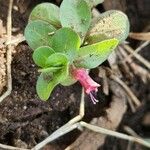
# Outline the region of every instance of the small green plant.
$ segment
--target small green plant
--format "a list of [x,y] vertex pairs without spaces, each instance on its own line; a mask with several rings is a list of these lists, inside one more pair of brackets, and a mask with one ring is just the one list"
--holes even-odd
[[105,61],[118,44],[119,43],[125,40],[129,32],[129,24],[128,19],[124,13],[115,10],[111,10],[101,14],[99,18],[92,18],[91,10],[93,6],[97,5],[99,3],[103,2],[103,0],[64,0],[61,4],[60,8],[50,3],[43,3],[36,6],[31,13],[29,18],[29,22],[25,30],[25,37],[30,47],[34,50],[33,55],[33,59],[36,64],[40,67],[39,71],[41,73],[37,81],[36,89],[39,96],[42,100],[47,100],[55,86],[59,84],[66,86],[70,85],[79,80],[84,88],[86,93],[89,94],[94,104],[98,101],[93,97],[93,93],[97,91],[97,89],[100,85],[95,82],[90,78],[88,74],[87,69],[95,68]]

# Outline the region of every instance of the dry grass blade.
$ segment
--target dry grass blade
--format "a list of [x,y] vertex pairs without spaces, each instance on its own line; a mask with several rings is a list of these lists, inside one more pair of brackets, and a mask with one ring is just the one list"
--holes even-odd
[[[11,45],[10,43],[7,47],[7,65],[6,63],[7,67],[7,91],[0,97],[0,101],[1,103],[4,99],[5,98],[11,93],[12,87],[12,81],[11,72],[11,68],[12,54]],[[8,15],[7,20],[7,37],[8,35],[7,40],[7,42],[10,42],[11,41],[11,37],[12,21],[12,12],[13,0],[10,0],[9,3]]]
[[136,53],[134,53],[134,50],[128,45],[123,45],[124,48],[138,60],[142,63],[149,69],[150,69],[150,63],[144,58],[140,55]]
[[[119,45],[119,51],[120,53],[124,58],[120,60],[123,60],[123,61],[119,62],[121,63],[125,63],[124,62],[124,59],[125,59],[129,66],[130,66],[134,73],[135,74],[141,78],[144,83],[148,82],[146,81],[150,79],[150,75],[147,69],[144,68],[140,66],[134,62],[133,62],[132,58],[128,57],[129,56],[125,50],[121,47]],[[126,59],[127,58],[129,59]]]
[[132,31],[129,35],[129,37],[133,39],[146,41],[150,41],[150,32],[144,33],[132,33]]
[[133,101],[138,108],[141,104],[141,103],[138,98],[137,98],[126,84],[120,79],[116,76],[114,75],[110,75],[110,78],[120,84],[124,89]]
[[85,112],[85,108],[84,104],[85,106],[84,99],[85,96],[84,89],[82,88],[81,100],[80,105],[79,115],[75,117],[68,122],[69,124],[73,124],[79,121],[84,117]]
[[137,53],[141,50],[148,45],[149,45],[150,41],[147,41],[145,42],[138,47],[135,51]]
[[79,123],[76,123],[72,125],[66,125],[68,126],[65,125],[60,128],[53,133],[48,137],[40,143],[36,145],[36,146],[31,149],[32,150],[39,150],[45,146],[47,144],[52,141],[53,141],[63,135],[67,134],[67,133],[72,131],[73,130],[77,128]]
[[128,126],[124,126],[124,130],[129,134],[135,137],[141,138],[135,131]]
[[6,145],[2,144],[0,144],[0,148],[7,150],[30,150],[28,149],[20,148]]
[[85,127],[95,132],[97,132],[111,136],[112,136],[122,139],[127,140],[129,141],[138,143],[147,147],[150,148],[150,143],[145,141],[146,140],[144,140],[140,138],[138,138],[124,134],[110,130],[96,126],[86,123],[82,121],[80,122],[81,126]]
[[126,57],[123,61],[124,62],[128,60],[129,58],[133,57],[134,54],[139,52],[140,51],[145,47],[148,45],[149,45],[150,41],[147,41],[145,42],[138,47],[135,51]]

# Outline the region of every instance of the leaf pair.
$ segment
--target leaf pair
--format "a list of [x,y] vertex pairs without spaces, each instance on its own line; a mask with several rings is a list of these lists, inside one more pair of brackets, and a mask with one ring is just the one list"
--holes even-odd
[[[29,45],[31,45],[31,48],[35,48],[32,44],[33,39],[31,42],[29,35],[33,31],[33,27],[35,30],[36,28],[35,24],[39,24],[38,21],[40,21],[40,22],[43,27],[47,27],[49,23],[53,31],[57,28],[63,27],[67,27],[71,28],[75,31],[82,37],[84,37],[90,26],[91,20],[91,9],[88,4],[87,2],[89,2],[88,0],[84,1],[85,0],[63,0],[62,4],[61,4],[60,8],[53,4],[49,3],[43,3],[36,6],[31,13],[29,19],[29,28],[27,25],[27,28],[25,32],[25,35],[28,41]],[[101,2],[101,0],[99,0],[95,2],[95,1],[90,2],[91,7],[92,6],[95,5],[99,1]],[[27,33],[29,29],[32,30],[29,34]],[[39,30],[43,30],[41,28],[37,28],[40,29],[36,32],[39,32]],[[52,31],[47,30],[49,34]],[[36,21],[36,23],[33,22]]]
[[[56,30],[62,26],[72,28],[75,32],[79,34],[83,42],[83,38],[86,33],[86,37],[85,40],[88,44],[88,45],[102,41],[108,39],[116,38],[120,42],[124,41],[127,37],[129,32],[129,22],[127,16],[123,13],[119,11],[113,10],[102,13],[99,18],[94,18],[92,21],[91,27],[89,28],[91,21],[91,15],[90,8],[87,4],[88,0],[63,0],[60,9],[56,6],[52,4],[48,3],[44,3],[40,4],[36,7],[33,10],[30,16],[29,23],[26,28],[25,31],[25,36],[28,43],[32,49],[35,49],[41,46],[48,46],[52,47],[52,38],[53,34]],[[99,0],[93,0],[88,3],[88,4],[93,6],[94,5],[98,3],[96,2],[102,2]]]
[[54,87],[58,84],[65,79],[68,74],[68,59],[65,54],[59,53],[55,53],[55,52],[52,48],[45,46],[43,46],[36,49],[33,54],[33,59],[36,64],[40,67],[42,67],[42,69],[40,69],[40,72],[42,72],[38,79],[36,87],[37,91],[37,92],[39,96],[42,100],[47,100],[49,97]]

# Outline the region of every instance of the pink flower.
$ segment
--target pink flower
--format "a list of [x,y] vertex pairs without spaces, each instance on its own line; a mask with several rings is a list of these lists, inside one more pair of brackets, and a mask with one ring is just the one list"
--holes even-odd
[[84,88],[85,92],[89,95],[94,105],[95,104],[99,101],[93,96],[94,93],[98,91],[98,87],[101,86],[93,80],[88,74],[87,70],[83,69],[84,68],[80,68],[78,69],[76,68],[72,70],[72,74],[75,79],[79,81]]

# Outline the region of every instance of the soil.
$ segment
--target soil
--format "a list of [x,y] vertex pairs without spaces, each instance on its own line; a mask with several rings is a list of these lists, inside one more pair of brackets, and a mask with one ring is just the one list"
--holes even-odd
[[[81,93],[81,87],[79,83],[73,85],[68,87],[64,87],[60,85],[56,87],[48,101],[44,102],[39,99],[36,93],[35,87],[38,74],[37,69],[32,59],[32,51],[25,41],[14,47],[13,53],[12,70],[13,89],[11,93],[0,105],[0,143],[13,146],[27,148],[31,148],[44,139],[53,132],[66,123],[72,118],[78,115]],[[130,81],[127,74],[122,78],[130,87],[137,97],[141,100],[142,104],[135,113],[132,113],[128,106],[126,114],[122,118],[118,131],[123,132],[124,125],[128,125],[142,137],[150,137],[150,124],[149,120],[144,118],[150,118],[150,107],[149,103],[150,97],[149,80],[146,84],[142,82],[141,78],[134,76]],[[149,1],[146,0],[141,4],[140,0],[136,0],[136,2],[123,1],[126,3],[121,8],[112,1],[115,5],[110,5],[111,1],[107,0],[104,5],[99,5],[98,8],[109,9],[121,9],[125,11],[130,18],[132,31],[137,31],[139,32],[145,29],[148,25],[148,17],[150,14],[148,10]],[[93,118],[102,116],[107,118],[107,109],[111,107],[113,92],[108,95],[104,94],[102,88],[100,88],[96,98],[101,101],[96,105],[92,104],[88,96],[85,97],[85,116],[83,120],[89,123]],[[28,16],[32,8],[37,4],[45,0],[26,1],[20,0],[22,1],[15,1],[15,4],[19,9],[13,9],[13,34],[14,38],[18,34],[22,34],[27,23]],[[75,141],[81,135],[80,131],[76,130],[62,137],[50,144],[45,149],[52,150],[63,149]],[[117,150],[123,150],[127,149],[127,142],[125,141],[110,137],[107,137],[103,145],[99,145],[99,149],[110,150],[112,149]],[[0,0],[0,45],[1,43],[1,39],[6,39],[6,22],[8,5],[8,1],[4,0]],[[6,90],[6,49],[0,47],[0,94]],[[90,72],[90,74],[94,80],[103,85],[103,79],[98,76],[97,69]],[[150,56],[146,48],[140,54],[149,60]],[[129,39],[134,48],[141,43],[136,41]],[[131,148],[142,150],[141,146],[134,144]],[[59,5],[61,1],[52,1]],[[108,66],[107,61],[102,66]],[[132,14],[136,13],[136,17]],[[117,128],[118,124],[114,127]]]

